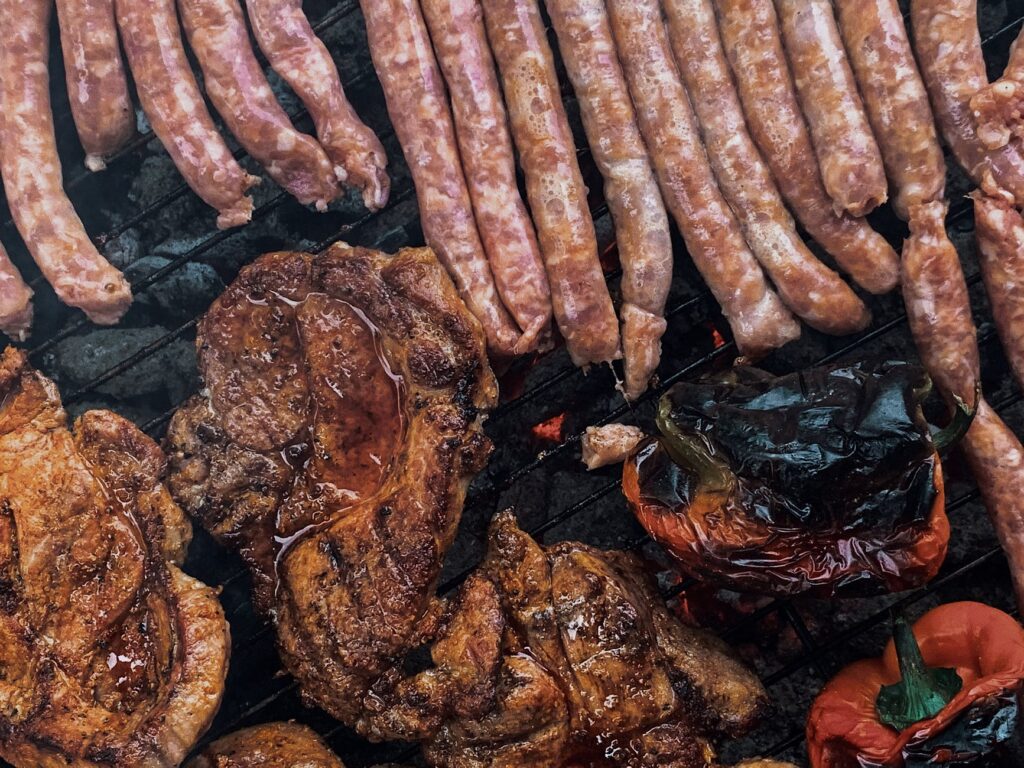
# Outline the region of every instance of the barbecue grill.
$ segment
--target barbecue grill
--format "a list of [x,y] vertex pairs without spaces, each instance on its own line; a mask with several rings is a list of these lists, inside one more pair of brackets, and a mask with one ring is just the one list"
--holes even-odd
[[[619,467],[587,473],[578,459],[579,436],[587,425],[621,420],[651,429],[657,395],[674,382],[727,365],[736,352],[726,324],[677,237],[677,261],[658,385],[630,408],[615,389],[615,371],[606,367],[585,373],[573,367],[563,349],[515,367],[503,375],[503,402],[486,424],[497,448],[488,467],[471,486],[458,538],[447,559],[442,590],[450,590],[482,556],[487,523],[498,510],[514,505],[523,527],[543,542],[572,538],[605,547],[630,548],[647,557],[661,571],[664,593],[683,611],[722,633],[761,674],[777,707],[774,716],[748,739],[726,746],[723,758],[763,754],[804,763],[803,728],[808,706],[823,683],[847,661],[877,653],[889,632],[890,612],[903,609],[915,617],[936,603],[973,598],[1012,612],[1014,602],[1006,565],[965,464],[954,454],[948,463],[948,504],[953,530],[951,552],[939,577],[925,588],[897,595],[837,601],[755,598],[723,594],[679,575],[633,519],[619,490]],[[393,195],[385,211],[369,215],[353,194],[321,215],[304,208],[267,180],[255,191],[256,212],[249,227],[215,232],[214,213],[189,191],[143,120],[140,136],[112,159],[105,173],[87,173],[69,111],[55,27],[53,33],[53,102],[68,192],[102,249],[131,279],[137,300],[119,327],[99,329],[56,300],[25,251],[5,209],[0,216],[0,236],[37,294],[37,329],[28,344],[34,364],[58,382],[72,416],[94,407],[113,408],[159,439],[174,409],[199,386],[192,347],[197,319],[242,266],[260,253],[281,248],[318,251],[339,239],[387,250],[421,243],[414,193],[372,68],[357,0],[306,0],[305,9],[336,59],[352,103],[388,147]],[[219,586],[234,640],[225,702],[205,742],[243,726],[279,719],[295,719],[313,726],[353,768],[389,761],[413,761],[417,750],[406,744],[370,745],[319,711],[302,707],[296,683],[281,671],[271,628],[254,614],[245,567],[198,528],[185,569],[209,584]],[[975,262],[968,180],[950,161],[950,233],[963,258],[979,330],[985,388],[993,405],[1019,434],[1024,433],[1024,404],[1000,349]],[[763,366],[776,372],[835,361],[874,357],[917,359],[901,300],[894,295],[866,298],[876,320],[860,337],[830,338],[805,328],[802,340],[768,358]],[[981,0],[980,21],[989,72],[1001,72],[1010,45],[1024,22],[1024,0]],[[619,285],[612,228],[570,89],[562,71],[563,92],[574,128],[613,296]],[[270,72],[271,81],[300,130],[311,130],[310,119],[292,93]],[[905,234],[904,225],[887,209],[872,215],[873,224],[897,245]],[[1024,765],[1024,748],[1016,747],[1009,764]],[[254,174],[260,172],[240,149],[234,153]]]

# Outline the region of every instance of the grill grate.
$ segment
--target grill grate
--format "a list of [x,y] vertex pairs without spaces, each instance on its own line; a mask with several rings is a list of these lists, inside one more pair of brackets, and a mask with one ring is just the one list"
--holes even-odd
[[[353,103],[384,141],[391,160],[393,195],[385,211],[367,215],[353,195],[322,216],[305,210],[267,180],[257,192],[254,222],[244,229],[211,234],[214,216],[186,188],[150,133],[144,132],[113,159],[104,175],[80,171],[82,158],[62,85],[54,86],[54,106],[62,155],[69,170],[67,187],[90,231],[106,233],[96,239],[130,275],[138,300],[121,327],[98,330],[55,300],[21,246],[8,214],[0,218],[0,235],[37,292],[37,330],[31,342],[33,362],[59,383],[72,415],[91,407],[113,407],[159,438],[175,408],[197,385],[192,345],[197,318],[215,294],[253,254],[284,247],[319,251],[340,238],[388,250],[420,241],[413,190],[373,75],[356,0],[307,0],[305,8],[336,58]],[[623,419],[650,427],[657,395],[674,382],[727,364],[736,346],[718,335],[729,330],[693,266],[680,256],[669,304],[669,324],[658,386],[630,408],[617,395],[611,370],[577,371],[560,350],[521,374],[520,395],[501,404],[486,425],[497,447],[490,465],[472,485],[459,535],[447,561],[442,590],[453,589],[481,557],[487,522],[497,510],[514,504],[523,525],[543,541],[576,538],[602,546],[628,547],[664,566],[664,557],[625,510],[616,467],[586,474],[575,451],[585,426]],[[878,651],[892,610],[909,610],[914,616],[934,603],[971,596],[1009,610],[1014,605],[1005,564],[968,473],[955,457],[947,468],[953,543],[946,566],[932,585],[896,596],[831,602],[804,599],[716,600],[689,578],[665,583],[665,596],[718,616],[715,626],[757,667],[778,706],[774,720],[752,736],[726,748],[724,758],[760,753],[804,761],[802,734],[807,707],[822,683],[846,661]],[[207,583],[219,585],[233,635],[232,663],[224,704],[207,740],[255,722],[294,717],[322,732],[350,767],[410,758],[416,753],[406,745],[368,745],[321,713],[301,707],[295,683],[281,674],[271,630],[254,615],[243,565],[198,530],[186,568]],[[1024,408],[998,344],[973,257],[972,219],[964,174],[951,167],[949,229],[962,255],[978,322],[986,390],[997,409],[1019,434],[1024,432]],[[781,371],[865,355],[916,358],[899,297],[867,297],[876,319],[871,329],[856,338],[832,339],[805,329],[803,341],[770,357],[764,366]],[[1024,0],[981,0],[981,21],[986,57],[993,73],[1002,69],[1010,44],[1024,21]],[[613,234],[598,175],[586,147],[572,94],[563,76],[563,86],[602,246],[613,248]],[[275,76],[270,77],[286,108],[302,129],[309,130],[309,116]],[[561,439],[545,444],[532,435],[532,426],[563,415]],[[905,234],[902,224],[885,211],[872,216],[877,228],[896,242]],[[54,34],[53,78],[60,84],[63,66]],[[607,276],[615,294],[619,275],[614,269]],[[252,163],[232,144],[242,163]]]

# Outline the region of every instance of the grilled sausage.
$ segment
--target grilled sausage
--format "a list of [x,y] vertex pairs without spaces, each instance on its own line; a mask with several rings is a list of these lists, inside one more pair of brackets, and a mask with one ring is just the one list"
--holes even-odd
[[477,223],[499,294],[522,331],[517,353],[526,353],[550,342],[551,296],[536,234],[517,185],[514,153],[505,109],[483,23],[482,10],[477,0],[421,0],[421,5],[441,68],[449,87],[459,147]]
[[619,55],[637,112],[639,125],[650,152],[664,200],[683,235],[689,254],[728,319],[740,353],[753,360],[799,336],[801,328],[767,283],[762,270],[745,241],[738,221],[723,197],[711,169],[688,98],[670,49],[659,0],[606,0]]
[[64,191],[60,161],[57,150],[50,99],[48,63],[49,47],[48,29],[51,4],[48,0],[0,0],[0,18],[5,20],[4,39],[0,47],[0,107],[3,123],[0,139],[0,170],[12,216],[35,261],[62,301],[83,310],[95,323],[112,324],[118,321],[131,303],[131,290],[124,276],[99,254]]
[[417,0],[361,0],[373,62],[383,87],[389,114],[411,171],[417,194],[424,236],[447,269],[466,303],[484,327],[491,351],[501,356],[512,356],[517,348],[519,334],[511,318],[499,299],[477,228],[456,143],[455,131],[443,84]]
[[894,194],[893,207],[905,221],[912,206],[942,199],[945,187],[946,168],[926,90],[916,64],[897,0],[835,0],[841,31]]
[[605,181],[605,195],[615,226],[618,249],[623,270],[622,289],[624,303],[621,309],[626,399],[634,399],[643,393],[660,360],[661,338],[667,328],[664,311],[672,279],[673,256],[668,218],[639,128],[624,74],[618,60],[604,0],[547,0],[547,6],[570,80],[580,104],[583,124],[595,162]]
[[1011,46],[1009,60],[1001,78],[983,87],[971,97],[970,106],[979,139],[986,149],[997,149],[1006,145],[1013,136],[1024,139],[1024,47],[1021,43],[1023,31]]
[[33,314],[32,299],[33,293],[11,260],[4,247],[0,243],[0,331],[15,340],[22,341],[26,339],[32,324]]
[[776,12],[772,0],[717,0],[719,27],[751,135],[764,157],[784,198],[807,231],[857,283],[873,293],[886,293],[895,287],[899,278],[899,259],[893,248],[861,218],[855,218],[844,212],[836,213],[822,182],[817,162],[783,49]]
[[316,35],[302,9],[302,0],[246,0],[248,15],[258,44],[273,68],[288,84],[303,102],[313,119],[320,142],[333,163],[338,180],[362,191],[363,204],[371,211],[381,210],[389,199],[390,183],[386,170],[387,158],[384,148],[375,133],[362,122],[345,95],[336,66],[324,44]]
[[864,328],[870,321],[869,311],[838,275],[815,258],[797,235],[793,220],[783,204],[778,191],[748,132],[733,80],[722,48],[714,13],[709,0],[665,0],[670,35],[676,58],[697,117],[712,166],[725,197],[737,215],[751,249],[771,277],[786,304],[811,326],[826,333],[845,334]]
[[866,115],[837,27],[830,0],[775,0],[780,20],[787,55],[821,169],[824,184],[838,211],[847,211],[855,216],[864,215],[887,200],[887,184],[881,156]]
[[313,138],[297,131],[276,99],[252,50],[242,9],[237,0],[179,0],[178,4],[186,35],[203,71],[205,89],[218,113],[246,151],[263,166],[275,181],[305,205],[314,204],[321,212],[338,195],[339,189],[333,167],[323,149]]
[[119,45],[113,0],[56,0],[70,106],[79,137],[86,154],[85,165],[94,172],[105,168],[105,159],[125,145],[136,132],[135,114],[129,95],[127,81]]
[[551,288],[554,313],[573,362],[579,365],[608,361],[619,356],[619,336],[617,320],[598,257],[596,237],[568,120],[562,103],[552,55],[536,0],[484,0],[483,4],[487,34],[499,68],[511,121],[512,131],[526,178],[528,195]]
[[116,0],[116,13],[123,43],[143,109],[152,127],[186,181],[203,200],[218,211],[217,226],[224,229],[247,223],[251,217],[253,205],[246,192],[258,180],[242,169],[215,128],[186,57],[173,0]]
[[921,71],[942,136],[961,166],[983,188],[994,191],[1001,188],[1011,193],[1018,202],[1024,201],[1024,153],[1018,143],[1012,142],[996,150],[987,150],[975,129],[969,105],[971,97],[988,83],[978,29],[976,0],[911,0],[911,18],[914,45]]

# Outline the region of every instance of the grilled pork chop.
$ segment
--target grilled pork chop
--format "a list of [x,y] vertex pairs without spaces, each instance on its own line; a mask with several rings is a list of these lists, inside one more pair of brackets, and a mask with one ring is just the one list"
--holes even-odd
[[191,536],[190,525],[161,482],[166,462],[158,446],[132,424],[108,411],[89,411],[70,430],[55,385],[30,367],[24,353],[9,347],[0,360],[0,756],[18,768],[164,768],[178,765],[210,724],[223,693],[229,650],[228,628],[214,592],[178,570]]
[[195,758],[187,764],[186,768],[346,768],[343,764],[313,731],[307,727],[299,724],[278,722],[243,729],[220,739],[208,746]]
[[304,697],[350,725],[358,722],[375,699],[366,695],[387,683],[409,650],[434,634],[441,610],[434,594],[444,555],[455,535],[469,478],[483,466],[491,446],[480,430],[481,412],[494,405],[498,389],[485,357],[485,336],[433,254],[427,249],[405,250],[394,256],[341,244],[318,256],[301,253],[270,253],[246,268],[200,322],[197,341],[200,371],[207,389],[175,414],[167,436],[172,469],[168,484],[177,500],[223,543],[238,550],[251,566],[258,606],[275,620],[280,652],[289,671],[300,681]]

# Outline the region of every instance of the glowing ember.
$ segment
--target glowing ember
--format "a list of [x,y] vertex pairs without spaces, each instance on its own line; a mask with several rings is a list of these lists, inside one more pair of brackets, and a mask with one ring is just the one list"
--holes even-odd
[[531,430],[532,434],[537,440],[554,443],[561,443],[563,439],[564,424],[566,417],[566,413],[564,412],[553,417],[534,426]]

